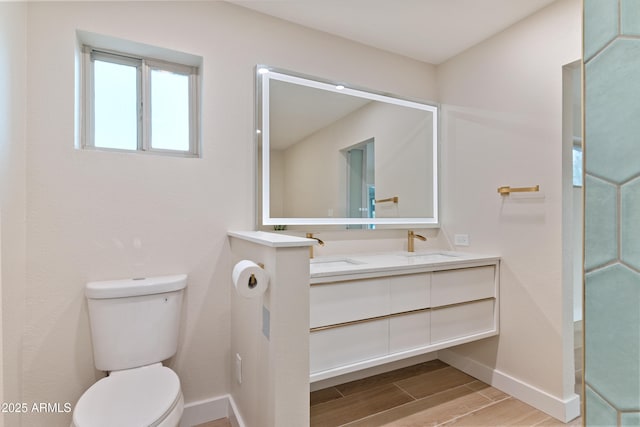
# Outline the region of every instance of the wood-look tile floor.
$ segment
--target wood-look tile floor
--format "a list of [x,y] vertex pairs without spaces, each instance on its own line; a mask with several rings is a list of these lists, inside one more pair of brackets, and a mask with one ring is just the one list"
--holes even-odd
[[232,427],[231,424],[227,418],[217,420],[208,422],[194,426],[195,427]]
[[[362,426],[367,427],[481,426],[488,427],[511,426],[582,426],[580,417],[566,425],[542,412],[438,360],[420,364],[313,392],[310,397],[312,427]],[[202,424],[196,427],[232,427],[227,418]]]
[[[358,426],[374,427],[475,426],[497,427],[502,426],[561,426],[566,425],[542,412],[438,360],[417,365],[313,392],[311,396],[311,427]],[[579,418],[567,425],[582,426]]]

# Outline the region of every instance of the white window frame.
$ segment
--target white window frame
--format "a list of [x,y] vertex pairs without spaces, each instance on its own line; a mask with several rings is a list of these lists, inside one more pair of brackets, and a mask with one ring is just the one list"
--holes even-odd
[[[158,154],[165,154],[190,157],[199,157],[199,112],[198,67],[104,49],[95,48],[85,44],[82,49],[83,59],[84,91],[83,95],[84,113],[82,147],[89,149],[130,152],[144,152]],[[136,150],[130,150],[95,146],[95,136],[94,121],[95,117],[94,92],[94,59],[109,62],[136,67],[137,71],[137,101],[138,119],[137,146]],[[151,70],[161,70],[188,76],[189,92],[189,150],[176,150],[152,148],[151,121]]]

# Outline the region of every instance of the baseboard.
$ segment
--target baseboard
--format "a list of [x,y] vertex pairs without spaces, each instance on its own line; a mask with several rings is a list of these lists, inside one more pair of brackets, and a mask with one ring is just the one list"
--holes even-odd
[[524,402],[565,423],[574,419],[580,415],[580,397],[575,393],[569,399],[563,400],[518,379],[466,357],[462,356],[451,350],[440,350],[437,357],[444,362]]
[[214,398],[193,402],[186,404],[184,410],[180,424],[180,427],[192,427],[204,423],[222,418],[228,418],[233,427],[246,427],[240,415],[236,405],[231,395],[225,395]]
[[229,395],[230,410],[229,419],[232,427],[247,427],[243,420],[232,396]]

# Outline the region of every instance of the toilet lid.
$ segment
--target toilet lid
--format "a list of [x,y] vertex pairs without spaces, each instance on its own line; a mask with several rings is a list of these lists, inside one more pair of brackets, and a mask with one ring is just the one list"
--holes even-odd
[[162,420],[173,408],[181,395],[179,378],[172,370],[161,365],[157,364],[151,366],[115,372],[97,382],[84,393],[78,402],[73,414],[74,425],[84,427],[114,426],[129,427],[151,426]]

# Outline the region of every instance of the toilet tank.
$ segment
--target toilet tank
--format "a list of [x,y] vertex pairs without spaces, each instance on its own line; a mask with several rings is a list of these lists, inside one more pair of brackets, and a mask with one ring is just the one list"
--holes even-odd
[[93,282],[87,283],[85,291],[88,303],[95,367],[100,370],[113,371],[138,367],[160,362],[176,354],[183,296],[187,281],[187,274],[148,278]]

